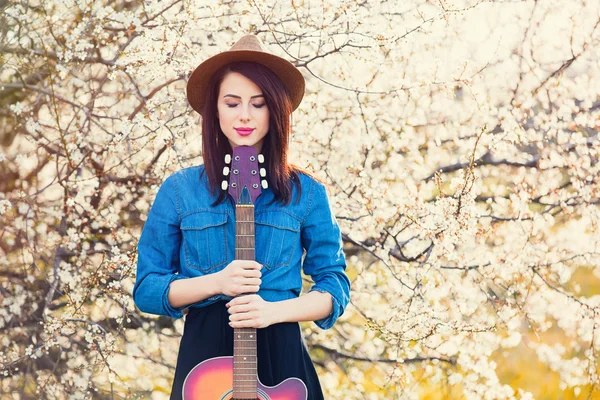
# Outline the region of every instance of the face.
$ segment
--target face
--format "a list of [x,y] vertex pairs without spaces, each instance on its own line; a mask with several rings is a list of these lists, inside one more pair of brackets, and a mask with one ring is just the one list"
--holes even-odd
[[254,146],[260,153],[265,136],[269,129],[269,112],[260,88],[254,82],[237,72],[229,72],[224,78],[220,86],[217,105],[218,117],[221,129],[231,144],[232,148],[243,145]]

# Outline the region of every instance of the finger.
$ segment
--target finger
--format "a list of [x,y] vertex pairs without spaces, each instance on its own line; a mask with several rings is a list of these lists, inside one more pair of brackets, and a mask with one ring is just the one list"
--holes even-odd
[[248,303],[250,300],[247,295],[245,295],[243,296],[235,297],[227,303],[227,306],[230,307],[234,306]]
[[244,265],[244,269],[251,270],[258,270],[262,269],[263,266],[259,263],[255,261],[245,261]]
[[231,314],[246,313],[252,311],[256,311],[258,306],[254,303],[247,303],[249,304],[234,305],[236,306],[229,307],[228,311]]
[[232,283],[239,285],[248,285],[246,284],[259,285],[262,281],[260,280],[260,276],[245,276],[245,274],[242,276],[237,276],[232,279]]
[[262,265],[253,260],[245,260],[237,259],[239,260],[234,260],[230,263],[233,265],[238,269],[243,270],[252,270],[250,271],[260,270],[262,267]]
[[253,312],[247,312],[232,314],[229,317],[230,322],[245,322],[254,320],[258,318],[257,312],[251,311]]
[[[244,301],[238,304],[246,304],[255,303],[258,301],[262,300],[262,299],[259,295],[255,293],[250,293],[252,294],[249,294],[242,296],[244,299]],[[251,285],[253,286],[251,287],[255,287],[257,288],[258,286]]]
[[262,274],[260,270],[250,269],[246,269],[244,270],[243,271],[243,276],[249,278],[259,278],[263,275]]
[[[233,308],[238,307],[240,307],[246,305],[246,303],[243,303],[238,300],[241,298],[237,297],[236,298],[232,300],[228,303],[226,305],[228,310],[230,310]],[[242,296],[245,297],[247,296]],[[228,311],[230,312],[232,311]]]
[[262,282],[259,278],[246,278],[244,279],[236,280],[235,284],[232,290],[238,294],[236,295],[247,293],[254,293],[258,291]]
[[255,321],[242,321],[240,322],[229,322],[229,326],[233,328],[259,328],[259,324]]
[[241,267],[243,268],[248,261],[244,260],[242,260],[236,259],[231,262],[231,265],[233,265],[237,267]]
[[242,287],[242,291],[241,294],[250,293],[255,293],[259,291],[260,290],[260,286],[256,285],[245,285]]

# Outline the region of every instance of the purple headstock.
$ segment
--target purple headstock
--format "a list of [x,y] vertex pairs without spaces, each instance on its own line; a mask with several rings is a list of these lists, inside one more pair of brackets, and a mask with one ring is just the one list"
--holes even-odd
[[[259,163],[265,162],[262,154],[257,155],[256,148],[252,146],[238,146],[233,149],[233,158],[228,154],[225,158],[226,165],[231,163],[231,169],[227,166],[224,168],[223,175],[229,175],[229,181],[224,180],[222,184],[222,189],[227,190],[237,204],[254,204],[256,200],[261,193],[261,187],[266,189],[268,187],[266,179],[260,179],[265,176],[266,172],[264,168],[259,168]],[[241,196],[246,192],[248,195]],[[247,192],[243,191],[246,187]]]

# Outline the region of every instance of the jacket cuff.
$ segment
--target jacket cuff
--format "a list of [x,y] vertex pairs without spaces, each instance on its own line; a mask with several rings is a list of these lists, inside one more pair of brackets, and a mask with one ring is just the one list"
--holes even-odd
[[189,306],[184,306],[177,308],[173,308],[170,304],[168,300],[168,294],[170,290],[170,283],[176,280],[184,279],[188,277],[177,274],[172,274],[167,282],[162,296],[163,302],[163,308],[166,315],[175,319],[183,318],[183,310]]
[[315,285],[308,292],[317,291],[323,293],[330,293],[332,300],[332,312],[326,317],[319,320],[314,321],[316,325],[320,328],[324,330],[330,329],[335,323],[339,317],[343,312],[343,308],[341,304],[337,298],[329,291]]

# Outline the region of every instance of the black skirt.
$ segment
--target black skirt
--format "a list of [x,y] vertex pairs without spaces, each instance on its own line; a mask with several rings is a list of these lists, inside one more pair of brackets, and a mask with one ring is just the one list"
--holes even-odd
[[[276,386],[287,378],[294,377],[301,379],[306,386],[308,393],[308,400],[320,400],[324,398],[316,371],[308,352],[299,323],[298,322],[277,324],[257,330],[257,367],[260,382],[266,386]],[[205,360],[216,357],[233,355],[233,329],[228,325],[229,319],[229,314],[225,306],[227,302],[219,301],[208,306],[197,308],[191,308],[185,319],[184,331],[180,344],[170,400],[181,400],[183,384],[188,374],[196,365]]]

